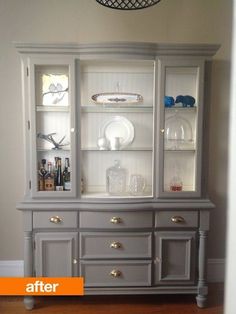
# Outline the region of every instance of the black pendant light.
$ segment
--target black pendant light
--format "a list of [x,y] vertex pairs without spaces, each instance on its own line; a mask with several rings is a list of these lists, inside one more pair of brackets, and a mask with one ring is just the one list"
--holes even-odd
[[143,9],[154,5],[161,1],[159,0],[96,0],[98,3],[109,8],[123,10],[132,10]]

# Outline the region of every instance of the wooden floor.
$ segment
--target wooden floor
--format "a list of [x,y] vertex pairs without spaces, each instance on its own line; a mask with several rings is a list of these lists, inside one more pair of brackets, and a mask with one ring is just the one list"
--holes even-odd
[[[40,297],[36,298],[36,306],[31,313],[54,314],[115,314],[193,314],[197,313],[208,314],[223,314],[223,285],[219,284],[214,284],[209,287],[209,298],[208,307],[200,310],[196,305],[194,296],[190,295],[169,295],[131,296],[96,296],[72,297]],[[30,313],[24,309],[22,297],[0,297],[0,314],[17,314]]]

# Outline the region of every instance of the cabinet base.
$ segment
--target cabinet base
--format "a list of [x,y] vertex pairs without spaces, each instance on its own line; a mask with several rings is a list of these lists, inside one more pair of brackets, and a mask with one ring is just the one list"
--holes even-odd
[[197,305],[199,308],[205,308],[207,305],[207,297],[202,295],[197,295],[196,299]]
[[[35,305],[35,301],[34,297],[29,296],[25,296],[24,299],[24,303],[26,311],[27,310],[31,310],[33,309]],[[196,298],[197,306],[200,308],[205,308],[207,305],[207,297],[202,295],[197,295]]]
[[25,296],[24,299],[24,303],[26,310],[32,310],[34,308],[35,302],[34,297],[29,296]]

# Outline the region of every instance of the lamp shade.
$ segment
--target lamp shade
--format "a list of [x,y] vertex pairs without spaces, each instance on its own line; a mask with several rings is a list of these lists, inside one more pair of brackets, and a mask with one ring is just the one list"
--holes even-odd
[[154,5],[161,1],[159,0],[95,0],[100,4],[109,8],[123,10],[132,10],[143,9]]

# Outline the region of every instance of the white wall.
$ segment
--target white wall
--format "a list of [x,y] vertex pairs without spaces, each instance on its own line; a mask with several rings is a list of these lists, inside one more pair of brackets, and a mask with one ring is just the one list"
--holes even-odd
[[209,120],[210,130],[210,153],[209,190],[211,198],[216,204],[216,208],[212,214],[212,231],[210,237],[210,258],[224,258],[225,242],[225,227],[227,184],[227,152],[229,96],[231,9],[232,5],[230,0],[163,0],[154,7],[140,11],[130,12],[111,10],[97,4],[95,0],[0,0],[0,89],[1,93],[0,108],[0,162],[1,166],[0,211],[0,260],[22,259],[22,223],[20,213],[15,210],[15,204],[23,197],[23,146],[22,113],[20,77],[20,59],[11,41],[34,42],[69,42],[138,41],[197,43],[218,43],[222,45],[213,62],[212,99],[211,115]]

